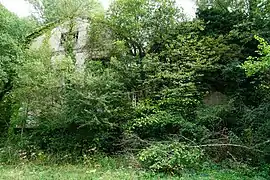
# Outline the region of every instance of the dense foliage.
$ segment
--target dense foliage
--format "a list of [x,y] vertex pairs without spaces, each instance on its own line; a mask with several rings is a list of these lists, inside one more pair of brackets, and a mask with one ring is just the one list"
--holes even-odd
[[197,170],[201,168],[203,164],[202,158],[203,154],[202,150],[197,148],[187,147],[186,145],[179,143],[177,143],[173,142],[175,143],[165,144],[161,144],[153,145],[147,149],[141,152],[139,156],[139,160],[141,161],[143,166],[157,172],[176,173],[181,173],[185,170],[187,169],[192,170]]
[[[269,90],[270,48],[268,42],[270,38],[270,2],[261,0],[243,0],[209,1],[199,0],[196,18],[189,20],[173,0],[114,0],[105,15],[96,1],[48,0],[39,1],[29,0],[40,14],[31,20],[20,19],[0,5],[0,124],[2,149],[0,157],[8,156],[11,146],[14,154],[24,152],[27,158],[37,158],[33,151],[48,154],[66,153],[79,157],[96,152],[112,154],[127,152],[137,153],[144,168],[171,173],[180,173],[185,169],[200,169],[202,164],[207,161],[216,162],[231,160],[255,166],[269,163],[270,123],[269,105],[270,94]],[[72,27],[64,44],[66,54],[59,60],[52,61],[52,51],[46,38],[39,49],[29,48],[37,36],[50,33],[51,29],[67,21],[75,23],[79,17],[90,21],[86,50],[89,55],[83,69],[78,70],[73,50],[74,46]],[[102,56],[96,56],[93,52],[101,51]],[[37,28],[33,29],[34,23]]]
[[32,28],[33,23],[29,20],[24,19],[20,19],[15,15],[11,13],[0,4],[0,35],[1,33],[0,40],[0,99],[0,130],[2,133],[0,136],[5,135],[8,129],[10,123],[12,104],[12,100],[8,96],[12,91],[12,89],[15,83],[16,73],[17,66],[22,63],[23,57],[22,59],[23,51],[21,42],[23,41],[26,34],[30,32]]

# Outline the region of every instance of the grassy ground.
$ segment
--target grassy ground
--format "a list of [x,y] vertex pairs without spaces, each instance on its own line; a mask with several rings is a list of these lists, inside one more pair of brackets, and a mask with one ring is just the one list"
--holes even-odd
[[266,178],[264,178],[254,175],[243,175],[242,173],[231,170],[209,170],[201,172],[193,173],[187,173],[180,176],[176,176],[160,174],[157,174],[145,171],[135,167],[132,167],[125,163],[121,163],[107,159],[93,163],[82,164],[72,165],[68,164],[62,165],[43,165],[35,163],[22,163],[15,165],[0,165],[0,179],[3,180],[138,180],[151,180],[149,179],[160,180],[166,179],[175,180],[250,180],[262,180]]

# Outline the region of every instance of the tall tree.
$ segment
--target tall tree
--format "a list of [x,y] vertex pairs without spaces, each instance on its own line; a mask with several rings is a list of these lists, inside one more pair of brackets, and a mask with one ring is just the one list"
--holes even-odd
[[124,42],[130,48],[130,53],[134,56],[144,57],[146,53],[150,53],[154,44],[154,41],[160,42],[163,41],[166,35],[167,34],[174,29],[175,25],[180,21],[185,20],[185,17],[181,10],[177,7],[174,0],[115,0],[109,10],[107,15],[109,24],[116,38]]
[[16,15],[11,13],[0,4],[0,100],[2,100],[5,94],[11,90],[13,82],[13,78],[15,75],[15,66],[20,63],[20,59],[22,52],[22,43],[27,33],[31,32],[30,24],[27,20],[19,19]]
[[11,112],[12,105],[9,98],[7,98],[8,94],[12,91],[17,75],[17,70],[24,61],[23,54],[23,48],[22,43],[25,38],[27,33],[31,31],[32,24],[25,19],[21,19],[14,14],[10,12],[4,7],[0,3],[0,114],[1,132],[6,132],[1,128],[7,128],[9,124]]
[[103,12],[103,10],[101,4],[96,0],[26,0],[31,4],[32,4],[35,10],[33,15],[40,21],[46,23],[53,22],[61,20],[64,20],[78,18],[91,18],[95,13],[99,12]]

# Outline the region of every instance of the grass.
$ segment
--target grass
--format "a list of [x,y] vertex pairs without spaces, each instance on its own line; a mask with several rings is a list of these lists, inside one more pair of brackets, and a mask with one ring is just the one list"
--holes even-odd
[[156,174],[144,171],[137,170],[125,168],[115,169],[104,169],[100,168],[96,169],[85,166],[79,165],[70,165],[52,166],[48,166],[29,164],[19,165],[21,166],[1,166],[0,171],[0,179],[15,180],[100,180],[98,179],[107,180],[140,180],[156,179],[187,180],[199,180],[197,179],[206,180],[252,180],[254,179],[261,180],[264,178],[256,177],[248,177],[232,171],[214,171],[206,173],[198,174],[184,174],[182,177],[178,176],[172,176],[160,174]]
[[181,176],[160,174],[146,171],[141,169],[133,162],[129,162],[125,160],[117,158],[112,158],[104,157],[94,161],[92,159],[86,163],[70,164],[63,164],[59,165],[55,164],[46,165],[38,163],[33,163],[29,162],[25,163],[21,163],[14,165],[0,165],[0,179],[3,180],[71,180],[148,180],[152,179],[157,180],[167,180],[165,179],[174,180],[264,180],[264,178],[254,175],[245,175],[242,173],[232,170],[222,170],[218,169],[214,170],[208,170],[200,172],[192,173],[186,173]]

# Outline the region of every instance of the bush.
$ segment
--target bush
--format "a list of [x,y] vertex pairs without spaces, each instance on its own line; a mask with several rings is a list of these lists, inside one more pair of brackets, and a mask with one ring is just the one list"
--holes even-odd
[[163,111],[159,111],[154,114],[152,114],[136,119],[132,120],[132,122],[130,123],[128,128],[134,133],[138,135],[139,137],[144,138],[154,138],[163,139],[172,134],[183,136],[189,139],[195,140],[198,139],[202,138],[205,134],[207,130],[205,128],[194,123],[186,120],[179,114],[174,114]]
[[252,155],[253,162],[260,163],[264,162],[265,160],[268,164],[270,161],[269,159],[270,155],[269,156],[270,148],[269,144],[270,134],[270,103],[266,101],[258,106],[258,107],[252,109],[248,109],[243,116],[239,124],[239,127],[242,123],[241,129],[243,142],[249,146],[253,146],[262,151],[266,153],[258,153]]
[[[19,107],[14,110],[11,128],[22,129],[21,133],[33,144],[39,149],[48,153],[56,153],[68,151],[75,152],[80,156],[86,151],[95,147],[103,152],[114,153],[119,149],[115,145],[123,131],[121,124],[128,120],[131,113],[131,102],[124,92],[124,84],[120,82],[118,74],[108,67],[103,66],[101,62],[89,62],[83,73],[75,71],[75,67],[70,58],[64,58],[57,62],[57,68],[52,68],[46,62],[52,58],[47,56],[48,53],[44,53],[44,59],[38,52],[32,52],[29,56],[29,62],[24,64],[22,71],[19,76],[20,85],[14,90],[14,98]],[[41,64],[38,70],[34,68],[33,63]]]
[[20,159],[20,155],[18,151],[14,148],[11,146],[6,146],[2,148],[0,148],[0,163],[3,164],[8,164],[18,162]]
[[197,170],[201,168],[202,163],[203,151],[200,149],[192,147],[189,147],[183,144],[176,142],[175,142],[168,144],[164,144],[160,143],[153,145],[139,153],[139,160],[141,163],[142,167],[156,172],[175,173],[179,174],[183,172],[185,170]]
[[165,112],[157,112],[159,113],[149,115],[145,117],[143,117],[133,120],[130,124],[130,130],[142,137],[160,137],[165,134],[168,133],[178,133],[180,128],[183,123],[184,119],[180,116],[174,116]]

